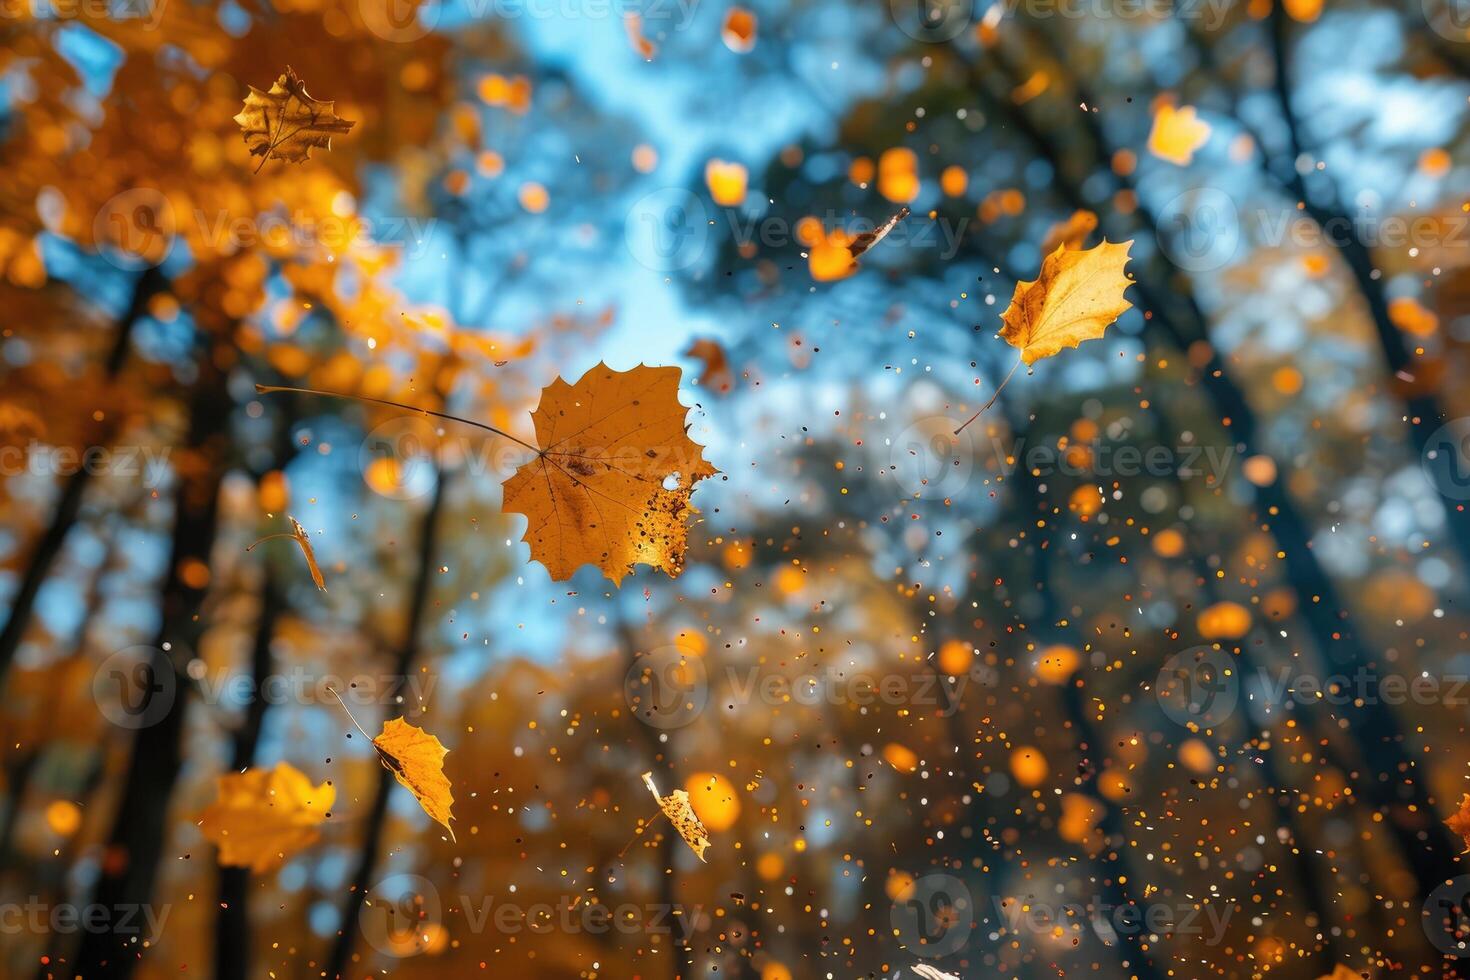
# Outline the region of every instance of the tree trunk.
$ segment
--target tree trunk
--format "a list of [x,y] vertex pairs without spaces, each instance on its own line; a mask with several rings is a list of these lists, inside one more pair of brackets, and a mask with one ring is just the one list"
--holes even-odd
[[[1364,780],[1360,790],[1370,806],[1380,813],[1415,877],[1420,902],[1457,870],[1459,843],[1437,818],[1434,803],[1417,774],[1399,719],[1370,686],[1355,724],[1347,731],[1360,751],[1366,770],[1378,778]],[[1277,540],[1292,585],[1305,599],[1300,609],[1325,660],[1351,674],[1358,666],[1373,670],[1376,664],[1357,634],[1334,586],[1311,550],[1311,534],[1280,479],[1257,490],[1257,522]],[[1199,381],[1245,456],[1260,454],[1254,413],[1212,348],[1209,361],[1201,368]],[[1147,328],[1183,351],[1195,340],[1207,340],[1207,321],[1182,276],[1172,277],[1183,286],[1177,293],[1197,330],[1189,335],[1180,328],[1175,305],[1164,298],[1175,294],[1159,290],[1145,272],[1140,272],[1135,287],[1149,313]],[[1062,156],[1022,113],[990,93],[984,78],[977,84],[997,117],[1013,124],[1055,168],[1057,188],[1076,209],[1089,207],[1079,185],[1068,175]],[[1150,223],[1155,239],[1162,240],[1154,215],[1140,205],[1139,214]],[[1470,964],[1456,960],[1449,968],[1470,977]],[[1094,125],[1088,113],[1082,113],[1085,125]],[[1098,152],[1106,156],[1106,146],[1099,145]]]
[[[0,678],[16,655],[30,621],[39,592],[77,519],[92,475],[88,467],[79,467],[66,481],[51,521],[38,542],[28,561],[0,632]],[[127,358],[134,328],[144,315],[149,301],[165,287],[166,281],[155,267],[142,273],[136,281],[128,306],[117,323],[117,335],[104,365],[104,377],[109,383],[116,378]],[[118,421],[114,415],[99,433],[99,444],[111,442]]]
[[[337,938],[330,952],[323,976],[330,978],[345,978],[358,933],[360,912],[367,890],[372,886],[383,835],[388,803],[395,779],[386,767],[380,767],[376,790],[367,818],[366,830],[350,885]],[[438,469],[431,501],[422,522],[418,560],[418,571],[410,598],[408,623],[395,666],[393,688],[388,695],[389,706],[384,719],[400,716],[402,710],[395,705],[393,696],[402,686],[420,651],[420,635],[426,618],[434,558],[437,548],[440,516],[446,493],[447,475]]]
[[[216,534],[219,489],[225,470],[224,448],[218,444],[226,432],[231,405],[213,355],[222,347],[209,340],[200,362],[200,376],[193,389],[190,408],[189,450],[205,461],[202,476],[179,475],[170,560],[161,598],[162,614],[151,665],[154,676],[179,671],[192,659],[203,627],[198,612],[206,595],[208,582],[183,571],[187,568],[208,567]],[[167,833],[166,819],[169,800],[183,762],[182,742],[189,686],[174,683],[174,697],[156,685],[142,692],[141,717],[162,709],[161,719],[138,730],[122,795],[93,902],[111,908],[122,906],[145,907],[152,902],[156,876]],[[84,931],[72,972],[93,980],[130,977],[142,951],[131,937],[103,931]]]
[[[283,605],[270,563],[266,560],[262,587],[261,608],[251,654],[251,673],[253,682],[244,720],[234,739],[230,771],[239,773],[253,764],[267,706],[261,694],[273,669],[271,646]],[[249,976],[250,940],[248,905],[250,869],[243,867],[219,866],[219,897],[215,931],[215,980],[245,980]]]
[[[268,705],[261,695],[274,668],[271,648],[278,622],[286,607],[272,563],[262,555],[261,605],[251,655],[252,684],[243,720],[233,739],[230,771],[240,772],[253,765]],[[250,970],[250,929],[248,907],[250,872],[249,868],[220,866],[218,870],[218,910],[215,928],[215,980],[247,980]],[[296,455],[297,447],[291,436],[294,398],[287,394],[276,430],[272,470],[283,470]]]

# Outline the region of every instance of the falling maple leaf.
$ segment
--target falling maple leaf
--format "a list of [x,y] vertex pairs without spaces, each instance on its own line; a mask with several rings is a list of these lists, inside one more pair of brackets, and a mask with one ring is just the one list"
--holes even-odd
[[433,735],[399,718],[391,718],[384,722],[381,733],[375,739],[364,730],[338,693],[328,686],[328,691],[338,702],[354,726],[374,747],[382,764],[414,797],[426,814],[446,828],[452,841],[457,841],[451,826],[453,801],[452,784],[444,772],[443,761],[449,750]]
[[695,338],[682,353],[686,356],[695,358],[702,362],[703,369],[698,381],[700,386],[720,394],[727,394],[733,388],[733,379],[726,350],[719,341],[708,338]]
[[1087,237],[1098,227],[1098,217],[1093,211],[1078,209],[1065,220],[1055,224],[1048,230],[1041,247],[1042,253],[1049,254],[1059,246],[1064,245],[1070,249],[1081,249]]
[[687,437],[686,409],[678,400],[679,368],[642,366],[619,372],[599,363],[573,385],[560,378],[545,388],[533,418],[536,435],[536,456],[522,465],[504,486],[503,512],[524,514],[529,522],[524,536],[533,558],[546,566],[554,581],[567,580],[582,564],[595,564],[617,585],[638,564],[648,564],[675,578],[682,570],[689,516],[696,513],[689,502],[696,483],[718,472],[702,456],[703,447]]
[[285,859],[314,843],[320,837],[319,828],[335,801],[335,789],[328,781],[314,787],[306,775],[283,761],[270,770],[254,769],[219,776],[217,800],[204,810],[198,823],[206,838],[218,846],[220,865],[249,868],[257,874],[277,868]]
[[1465,794],[1459,805],[1459,811],[1444,822],[1450,830],[1462,837],[1466,845],[1466,851],[1470,853],[1470,794]]
[[348,133],[356,123],[336,116],[333,102],[316,100],[308,95],[300,79],[289,66],[266,93],[252,86],[244,101],[244,108],[233,119],[240,126],[251,155],[263,157],[256,171],[270,158],[300,163],[308,160],[311,148],[331,149],[331,135]]
[[1003,315],[1000,336],[1021,352],[1021,358],[1028,366],[1065,348],[1078,346],[1084,340],[1101,338],[1106,327],[1133,305],[1122,296],[1130,282],[1124,272],[1132,242],[1112,243],[1104,242],[1090,250],[1077,250],[1059,246],[1044,260],[1037,280],[1017,283],[1010,303]]
[[702,862],[706,860],[704,854],[711,843],[707,831],[692,808],[689,796],[685,790],[676,789],[667,796],[660,795],[651,772],[644,772],[642,779],[675,829]]
[[1021,363],[1030,365],[1065,348],[1078,346],[1085,340],[1101,338],[1107,326],[1133,305],[1122,296],[1130,283],[1124,272],[1133,240],[1121,243],[1104,242],[1090,250],[1069,249],[1063,243],[1045,258],[1037,280],[1017,282],[1010,304],[1002,315],[1003,326],[998,334],[1021,353],[1015,365],[982,408],[956,430],[956,435],[992,405]]
[[302,525],[293,517],[286,515],[292,529],[289,533],[272,534],[258,540],[246,548],[247,552],[265,541],[283,537],[289,537],[296,541],[302,552],[314,583],[320,591],[326,591],[323,575],[315,557],[308,533]]
[[1195,107],[1189,106],[1176,107],[1164,102],[1157,109],[1148,141],[1148,149],[1155,156],[1180,166],[1186,166],[1191,162],[1194,152],[1207,143],[1212,127],[1197,118]]
[[437,737],[399,718],[393,718],[385,722],[381,734],[371,741],[382,763],[415,798],[430,817],[446,828],[453,842],[455,836],[451,826],[453,797],[451,784],[443,769],[443,761],[448,752]]

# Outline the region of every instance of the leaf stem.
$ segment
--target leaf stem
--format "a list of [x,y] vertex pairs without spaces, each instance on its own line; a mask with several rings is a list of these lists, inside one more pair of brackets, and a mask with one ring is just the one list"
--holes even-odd
[[428,409],[420,408],[397,402],[368,396],[328,391],[309,388],[256,384],[255,389],[257,393],[290,392],[346,399],[396,408],[412,413],[425,415],[473,426],[514,442],[538,454],[542,454],[542,449],[498,428],[476,421]]
[[356,729],[376,748],[376,743],[372,736],[363,729],[334,688],[328,686],[327,690],[338,702]]
[[251,551],[260,544],[272,540],[282,538],[286,538],[297,539],[294,534],[286,532],[278,532],[262,537],[244,549],[247,553]]
[[972,423],[992,405],[1009,382],[1022,362],[1022,357],[1018,356],[1016,362],[987,402],[969,419],[954,431],[953,435],[958,435]]

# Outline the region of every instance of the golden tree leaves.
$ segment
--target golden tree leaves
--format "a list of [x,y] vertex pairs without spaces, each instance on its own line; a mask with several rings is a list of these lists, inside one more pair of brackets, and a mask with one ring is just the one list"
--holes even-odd
[[448,752],[437,737],[398,718],[385,721],[381,734],[371,741],[382,763],[415,798],[426,813],[449,832],[451,840],[456,840],[450,823],[453,800],[451,783],[443,770],[443,761]]
[[642,779],[675,829],[702,862],[706,860],[704,854],[711,842],[707,831],[692,808],[688,793],[681,789],[674,790],[667,796],[661,796],[650,772],[644,772]]
[[688,410],[678,401],[679,368],[641,366],[621,373],[599,363],[573,385],[560,378],[544,389],[533,418],[538,454],[520,467],[504,486],[503,512],[524,514],[529,522],[525,536],[533,558],[546,566],[553,580],[567,580],[582,564],[596,564],[616,585],[639,564],[651,565],[674,578],[682,569],[687,537],[687,519],[696,512],[689,502],[696,483],[718,472],[702,456],[703,447],[689,439],[684,421]]
[[218,778],[218,799],[203,811],[198,824],[207,839],[219,846],[219,861],[224,866],[247,867],[258,874],[277,868],[285,859],[314,843],[320,836],[318,829],[335,800],[335,788],[328,782],[314,787],[306,776],[289,764],[281,761],[273,770],[250,769],[242,773],[225,774]]
[[253,156],[262,156],[258,171],[269,158],[299,163],[306,161],[312,148],[331,149],[331,136],[349,132],[356,123],[336,116],[333,102],[317,100],[309,96],[302,82],[289,66],[266,93],[251,86],[241,111],[234,117]]
[[1017,283],[1009,306],[1003,314],[1000,336],[1021,352],[1021,360],[1030,365],[1065,348],[1079,346],[1082,341],[1101,337],[1106,327],[1133,305],[1122,296],[1130,282],[1124,273],[1132,240],[1120,244],[1104,242],[1090,250],[1070,250],[1062,245],[1044,259],[1038,280]]

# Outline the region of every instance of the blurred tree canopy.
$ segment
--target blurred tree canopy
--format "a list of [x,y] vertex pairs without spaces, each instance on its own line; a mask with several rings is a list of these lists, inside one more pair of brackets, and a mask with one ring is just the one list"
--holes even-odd
[[[299,0],[24,2],[0,18],[0,497],[7,518],[0,539],[0,975],[22,977],[895,977],[1361,977],[1466,975],[1470,890],[1454,820],[1470,787],[1469,448],[1470,211],[1470,35],[1456,5],[1283,0],[778,3]],[[535,452],[532,412],[555,379],[575,380],[599,362],[681,366],[690,435],[721,475],[698,484],[681,574],[643,568],[616,586],[593,567],[556,582],[523,541],[527,521],[502,512],[501,484]],[[1049,253],[1131,241],[1129,309],[1099,338],[1018,371],[999,316]],[[287,763],[335,794],[313,842],[266,871],[224,865],[199,822],[225,775]],[[299,163],[253,157],[233,116],[289,68],[353,127]],[[433,732],[450,751],[455,840],[427,816],[364,736],[396,717]],[[689,796],[713,843],[700,860],[649,797],[641,774]],[[326,591],[289,540],[288,513],[305,527]],[[857,258],[852,244],[894,217],[892,229]]]

